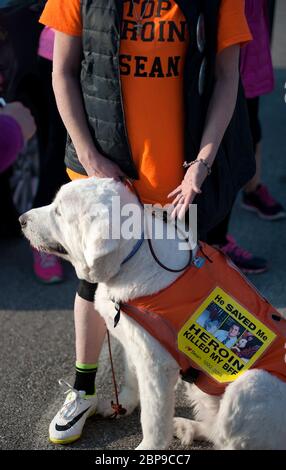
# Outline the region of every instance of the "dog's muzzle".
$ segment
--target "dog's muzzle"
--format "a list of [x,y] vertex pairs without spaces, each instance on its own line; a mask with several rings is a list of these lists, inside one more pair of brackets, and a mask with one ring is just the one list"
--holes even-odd
[[29,218],[28,214],[26,213],[25,213],[18,218],[20,219],[18,219],[22,229],[25,229],[27,225]]

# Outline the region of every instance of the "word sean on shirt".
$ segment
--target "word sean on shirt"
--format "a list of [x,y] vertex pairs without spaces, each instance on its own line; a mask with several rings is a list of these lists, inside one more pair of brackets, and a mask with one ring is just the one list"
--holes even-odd
[[[147,5],[147,2],[142,2],[141,7],[137,5],[138,1],[133,2],[128,0],[129,6],[122,24],[121,36],[121,40],[135,41],[140,41],[144,43],[168,43],[185,42],[187,37],[187,21],[181,21],[177,22],[170,20],[160,20],[166,12],[170,10],[173,3],[169,0],[150,1]],[[147,57],[142,55],[120,54],[120,67],[121,75],[133,75],[134,77],[153,78],[178,77],[180,72],[180,62],[182,58],[178,55],[166,57],[164,59],[159,56],[153,57]],[[141,31],[136,28],[138,17],[144,19]],[[136,15],[134,11],[134,3],[137,8],[137,16]]]

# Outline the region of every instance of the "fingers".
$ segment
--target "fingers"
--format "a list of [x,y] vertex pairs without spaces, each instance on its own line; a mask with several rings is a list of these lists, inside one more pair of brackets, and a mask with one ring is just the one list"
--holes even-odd
[[109,177],[111,177],[115,179],[115,181],[120,182],[124,181],[126,179],[126,175],[121,169],[118,165],[112,162],[111,163],[112,167],[111,168],[111,172],[109,173]]
[[171,213],[171,217],[170,215],[171,220],[177,219],[175,218],[179,215],[178,214],[180,211],[183,205],[184,204],[177,204],[174,209]]
[[103,178],[111,178],[118,182],[121,182],[125,180],[126,176],[125,174],[118,165],[112,162],[106,160],[104,165],[101,167],[101,171],[99,172],[99,176]]
[[183,219],[186,213],[189,208],[189,202],[185,202],[180,208],[178,212],[178,219]]
[[179,193],[181,193],[182,190],[182,186],[181,185],[179,186],[172,192],[166,197],[171,198],[175,196]]
[[118,175],[119,176],[125,179],[127,177],[125,173],[123,172],[119,166],[117,166],[116,171]]
[[117,171],[112,170],[107,171],[101,172],[100,177],[105,178],[111,178],[118,182],[122,181],[121,177],[120,176]]
[[171,213],[171,219],[174,219],[177,215],[178,211],[184,202],[184,197],[182,192],[180,192],[176,197],[172,203],[172,205],[174,208]]
[[172,201],[172,206],[174,206],[174,208],[171,213],[170,215],[171,219],[175,219],[177,215],[177,208],[179,204],[179,202],[182,198],[182,189],[181,185],[178,187],[168,195],[168,198],[172,198],[172,197],[176,196],[173,202]]
[[192,189],[191,190],[187,195],[183,195],[182,193],[178,195],[173,204],[175,206],[174,209],[171,214],[171,219],[173,219],[177,217],[182,220],[189,207],[189,205],[193,203],[193,201],[198,193]]
[[117,167],[114,172],[114,175],[112,176],[115,180],[115,181],[119,182],[123,182],[125,181],[127,177],[126,176],[121,170],[118,166],[118,170]]
[[120,175],[117,175],[113,176],[113,179],[117,182],[122,182],[122,177],[118,176]]
[[172,203],[172,205],[174,208],[171,213],[171,219],[175,219],[178,215],[181,209],[184,205],[185,203],[185,199],[182,193],[180,193],[175,199]]
[[179,193],[172,203],[173,206],[176,206],[182,198],[183,197],[182,193]]

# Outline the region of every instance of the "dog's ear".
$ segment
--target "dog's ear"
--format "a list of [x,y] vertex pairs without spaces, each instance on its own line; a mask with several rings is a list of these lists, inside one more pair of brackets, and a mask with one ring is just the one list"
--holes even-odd
[[80,223],[81,223],[82,243],[83,253],[88,270],[90,282],[102,282],[106,281],[115,275],[118,271],[120,267],[120,254],[119,249],[120,243],[120,239],[112,239],[110,227],[108,210],[107,209],[96,215],[85,215]]

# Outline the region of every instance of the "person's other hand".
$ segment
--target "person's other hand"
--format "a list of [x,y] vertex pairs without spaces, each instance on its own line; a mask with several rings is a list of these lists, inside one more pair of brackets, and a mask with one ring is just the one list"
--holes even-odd
[[19,125],[21,129],[23,136],[25,142],[27,142],[34,134],[36,130],[36,126],[35,121],[29,109],[25,107],[22,103],[18,102],[14,102],[12,103],[8,103],[4,108],[0,108],[0,112],[2,115],[6,115],[11,117],[15,119]]
[[178,217],[179,219],[183,218],[188,209],[189,205],[193,203],[193,201],[198,194],[201,194],[201,187],[206,177],[207,177],[208,171],[205,165],[198,161],[190,167],[186,173],[181,185],[168,195],[168,198],[175,198],[172,203],[174,209],[171,215],[172,218]]
[[126,176],[116,163],[113,162],[99,153],[95,148],[94,151],[89,154],[88,158],[83,158],[85,159],[80,160],[84,167],[89,177],[94,176],[101,178],[112,178],[117,181],[122,181]]

